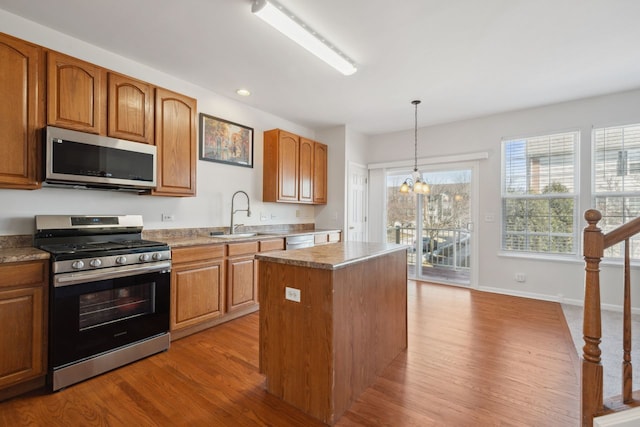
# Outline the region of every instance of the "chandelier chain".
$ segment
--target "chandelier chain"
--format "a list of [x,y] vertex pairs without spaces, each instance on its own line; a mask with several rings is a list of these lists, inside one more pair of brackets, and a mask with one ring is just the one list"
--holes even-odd
[[417,118],[417,109],[418,105],[420,102],[419,100],[415,100],[411,102],[414,104],[415,108],[415,112],[414,131],[414,171],[417,171]]

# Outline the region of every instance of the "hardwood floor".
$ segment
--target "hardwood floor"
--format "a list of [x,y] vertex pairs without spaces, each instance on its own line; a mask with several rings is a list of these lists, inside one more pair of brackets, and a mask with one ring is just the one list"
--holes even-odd
[[[409,281],[409,346],[360,397],[336,424],[343,426],[579,426],[580,395],[578,358],[559,304],[474,291],[467,289]],[[173,342],[170,350],[52,394],[35,393],[0,403],[0,426],[318,426],[322,424],[265,392],[263,376],[258,373],[258,317],[256,313]]]

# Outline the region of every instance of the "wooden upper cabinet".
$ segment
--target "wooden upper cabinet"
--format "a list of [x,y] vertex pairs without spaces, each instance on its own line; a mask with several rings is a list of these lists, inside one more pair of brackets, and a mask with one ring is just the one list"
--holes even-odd
[[293,201],[298,201],[299,160],[299,141],[298,136],[287,132],[281,131],[278,140],[278,174],[279,179],[278,192],[278,200]]
[[194,196],[196,192],[196,164],[197,150],[196,137],[197,133],[196,122],[197,100],[162,88],[157,88],[155,104],[155,143],[157,147],[157,187],[151,194],[167,196]]
[[107,136],[150,144],[154,144],[154,89],[152,85],[120,74],[108,72],[108,119]]
[[299,201],[306,203],[313,203],[314,189],[314,170],[314,141],[309,140],[304,138],[300,138],[299,167]]
[[38,181],[38,162],[39,130],[44,124],[44,84],[43,53],[42,48],[0,33],[0,105],[0,188],[10,188],[33,189],[41,187]]
[[106,94],[105,70],[100,67],[54,51],[49,51],[47,57],[47,123],[50,125],[97,134],[105,134],[106,120]]
[[263,201],[272,202],[298,202],[299,160],[299,136],[279,129],[275,129],[264,132],[264,154],[263,177]]
[[325,204],[327,199],[326,181],[327,159],[327,146],[279,129],[264,131],[263,202],[282,202],[320,204]]
[[314,146],[314,156],[313,179],[313,204],[327,204],[327,175],[328,153],[328,149],[327,145],[315,141]]

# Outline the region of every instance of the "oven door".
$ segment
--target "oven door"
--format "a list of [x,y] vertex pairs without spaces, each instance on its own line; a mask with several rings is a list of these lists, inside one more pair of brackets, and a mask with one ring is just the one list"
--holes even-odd
[[50,332],[50,366],[54,369],[170,331],[169,329],[170,271],[166,268],[158,271],[127,275],[123,277],[112,277],[70,285],[53,287],[50,311],[51,315]]

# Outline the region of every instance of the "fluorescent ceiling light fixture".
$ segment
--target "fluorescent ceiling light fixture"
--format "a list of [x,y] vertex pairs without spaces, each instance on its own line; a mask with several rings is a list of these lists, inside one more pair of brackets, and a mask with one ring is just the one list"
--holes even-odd
[[327,42],[318,34],[280,5],[271,0],[254,0],[252,7],[252,12],[263,20],[313,54],[345,75],[350,75],[358,71],[353,62],[341,52]]

